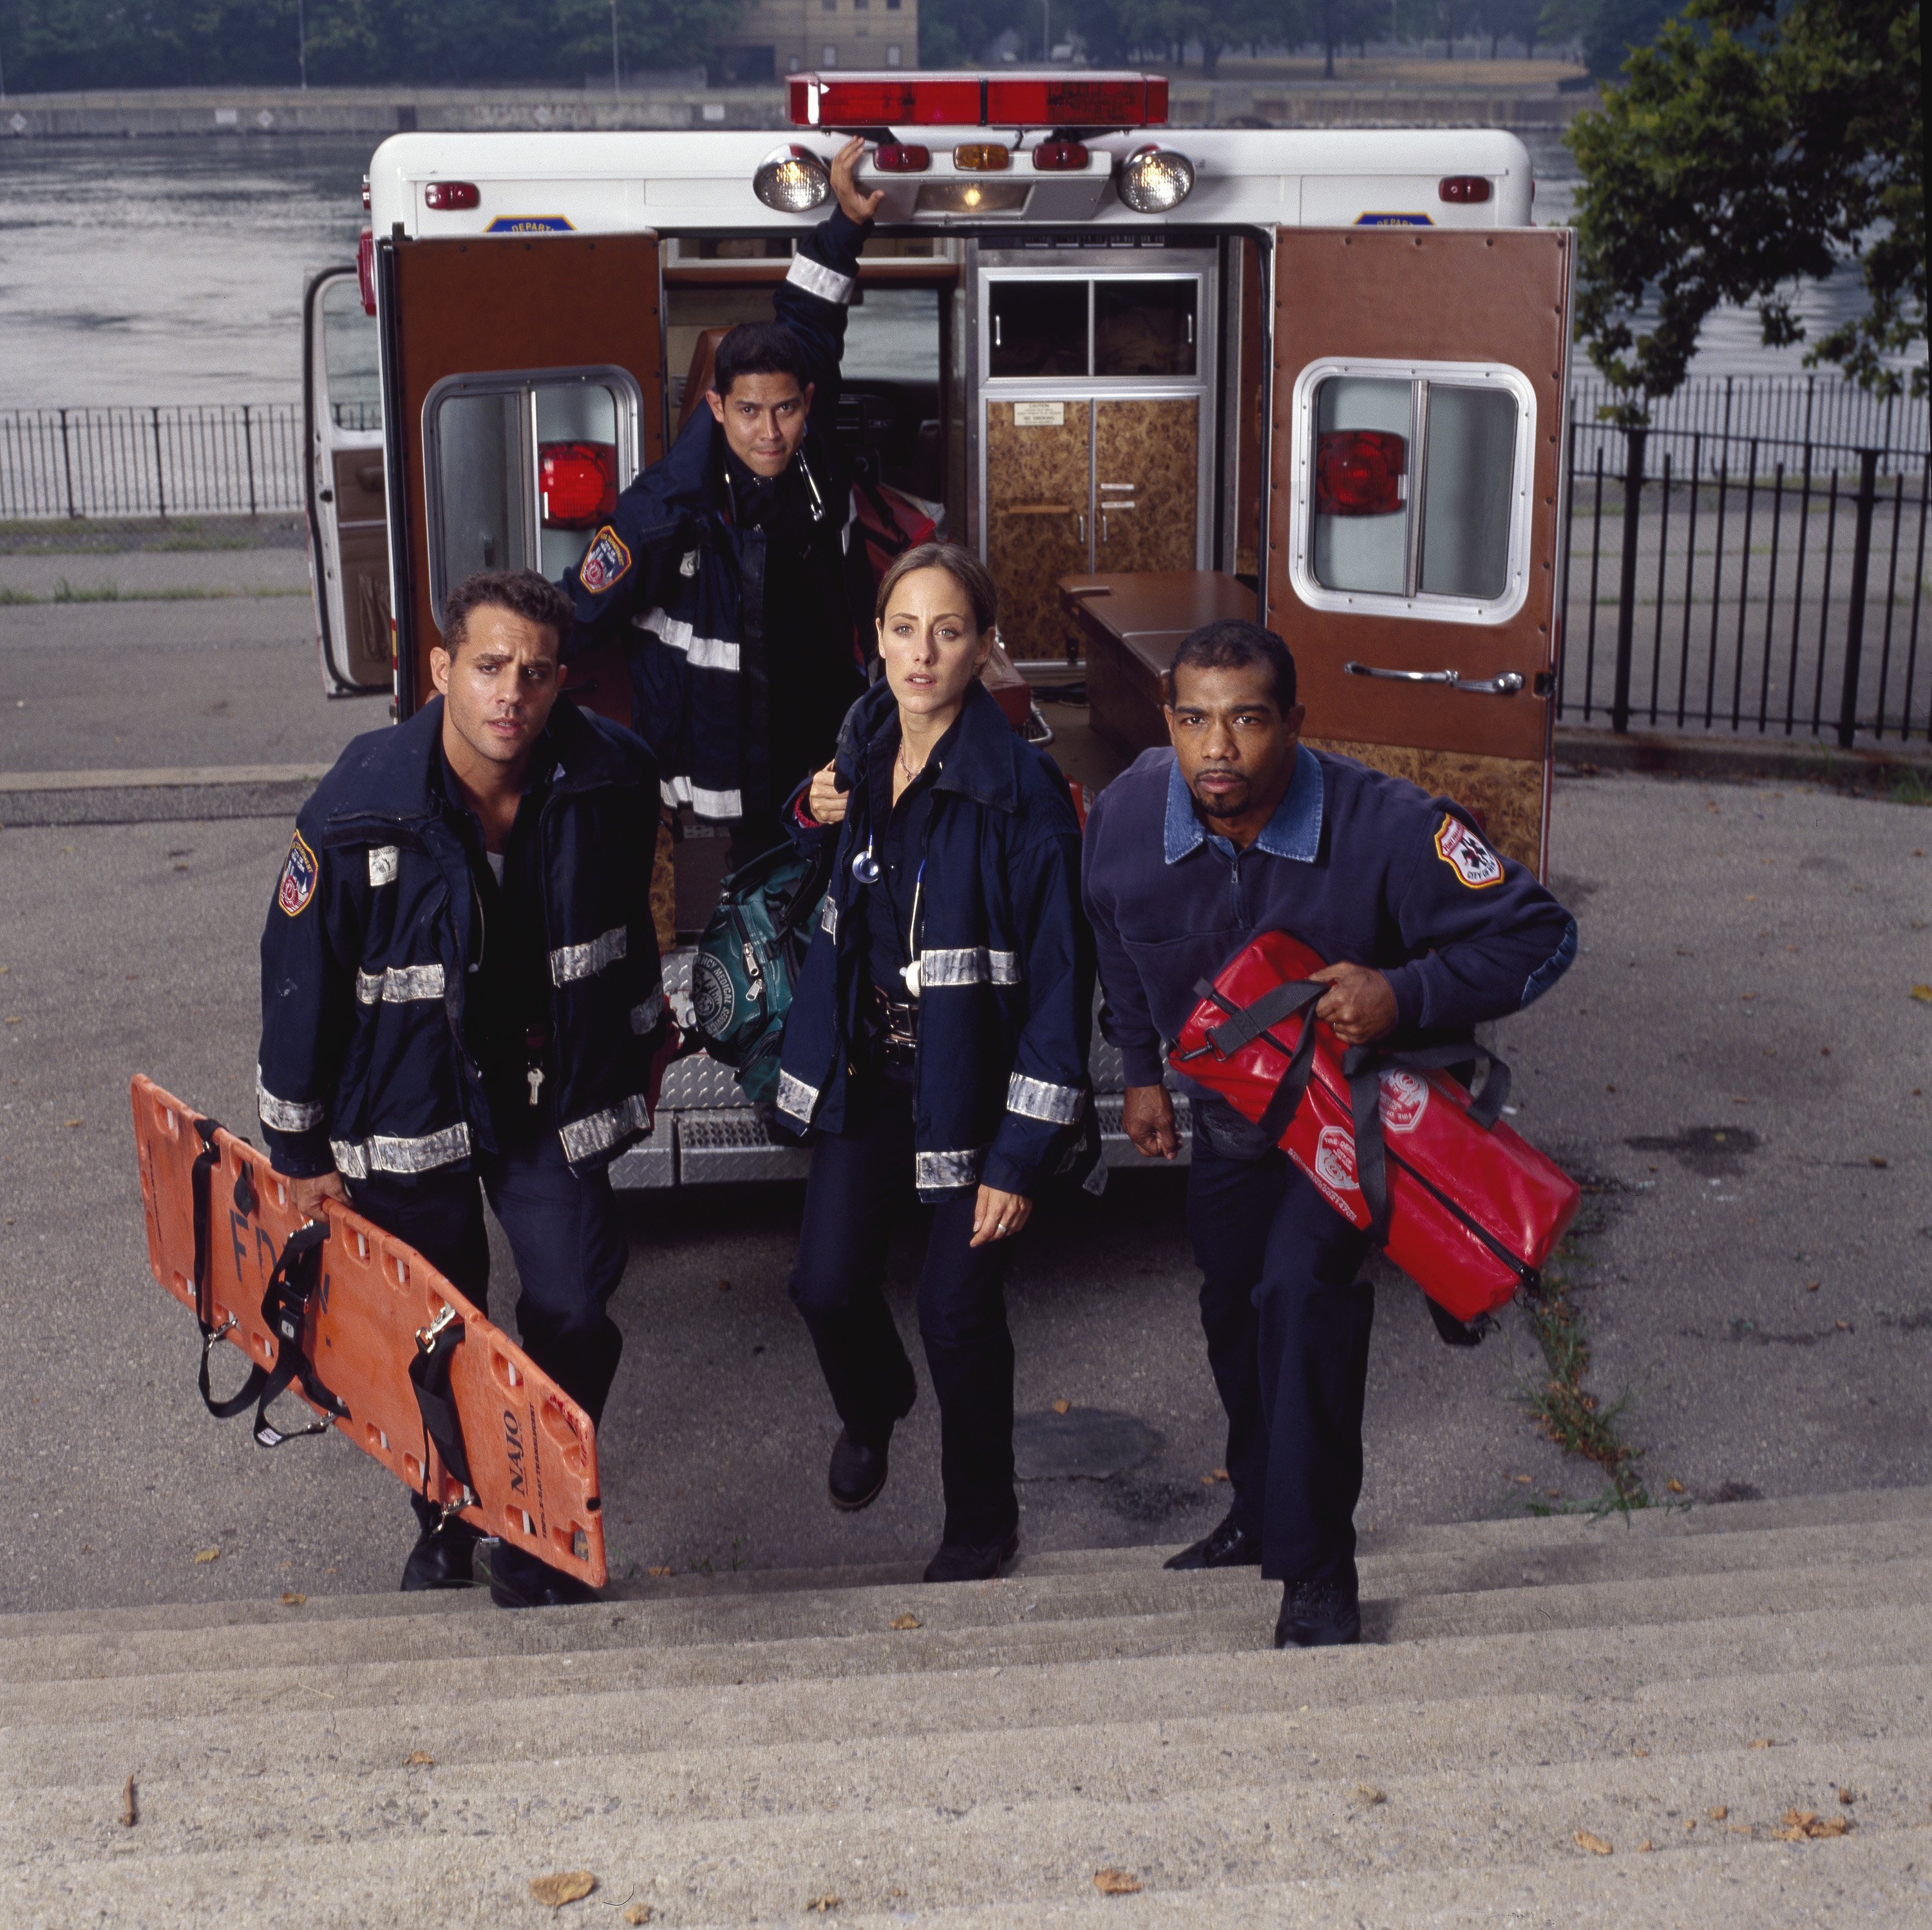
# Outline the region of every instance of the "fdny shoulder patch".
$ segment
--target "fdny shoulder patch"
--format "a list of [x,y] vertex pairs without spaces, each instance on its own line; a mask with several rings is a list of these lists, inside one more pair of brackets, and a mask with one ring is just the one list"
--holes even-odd
[[1435,847],[1440,858],[1450,867],[1466,887],[1479,890],[1500,882],[1504,875],[1501,861],[1477,835],[1456,818],[1446,814],[1434,838]]
[[319,867],[316,857],[298,830],[294,835],[278,887],[277,902],[285,914],[292,917],[299,915],[311,901],[319,877]]
[[584,590],[593,595],[601,595],[616,584],[632,569],[632,554],[611,527],[606,525],[597,530],[578,567],[578,578]]

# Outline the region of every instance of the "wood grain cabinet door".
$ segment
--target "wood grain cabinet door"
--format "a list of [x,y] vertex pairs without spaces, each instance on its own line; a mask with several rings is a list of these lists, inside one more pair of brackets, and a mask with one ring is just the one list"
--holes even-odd
[[999,591],[1001,635],[1010,655],[1021,660],[1058,656],[1065,648],[1066,631],[1056,590],[1060,578],[1090,568],[1091,404],[1084,399],[1046,401],[988,401],[986,405],[987,560]]
[[1544,867],[1556,665],[1571,245],[1567,230],[1279,230],[1276,236],[1270,489],[1265,540],[1266,620],[1288,640],[1296,658],[1310,739],[1459,798],[1481,813],[1498,847],[1540,871]]
[[1095,404],[1096,533],[1094,568],[1100,572],[1186,569],[1196,566],[1200,401],[1192,398],[1102,400]]

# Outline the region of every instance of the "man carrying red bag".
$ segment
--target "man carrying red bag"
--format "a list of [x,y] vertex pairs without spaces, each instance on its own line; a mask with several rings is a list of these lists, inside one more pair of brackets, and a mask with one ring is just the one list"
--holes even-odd
[[[1084,887],[1105,998],[1102,1031],[1122,1052],[1127,1084],[1123,1128],[1142,1153],[1173,1158],[1179,1145],[1161,1056],[1199,1002],[1197,989],[1262,931],[1288,932],[1332,964],[1312,975],[1331,987],[1314,1010],[1343,1043],[1411,1048],[1468,1037],[1475,1025],[1522,1009],[1556,983],[1576,953],[1575,920],[1522,866],[1492,851],[1460,813],[1412,785],[1300,744],[1294,662],[1281,638],[1254,623],[1229,620],[1197,629],[1182,643],[1168,678],[1170,749],[1147,752],[1095,802],[1084,838]],[[1359,1274],[1371,1238],[1334,1210],[1273,1141],[1226,1103],[1183,1077],[1195,1122],[1186,1208],[1210,1366],[1227,1416],[1233,1507],[1219,1527],[1168,1563],[1184,1568],[1253,1565],[1285,1585],[1275,1645],[1327,1646],[1360,1640],[1353,1515],[1363,1477],[1361,1430],[1374,1293]]]

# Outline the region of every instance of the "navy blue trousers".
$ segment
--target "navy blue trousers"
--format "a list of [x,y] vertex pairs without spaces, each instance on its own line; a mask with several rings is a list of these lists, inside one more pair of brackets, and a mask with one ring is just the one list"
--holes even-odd
[[1371,1243],[1325,1203],[1316,1188],[1277,1150],[1250,1163],[1216,1154],[1197,1132],[1192,1142],[1186,1206],[1190,1241],[1203,1275],[1199,1304],[1210,1366],[1228,1421],[1227,1460],[1238,1523],[1262,1534],[1263,1576],[1273,1580],[1354,1582],[1354,1513],[1363,1476],[1362,1424],[1373,1303],[1372,1286],[1357,1278]]
[[[883,1295],[892,1220],[915,1199],[910,1074],[888,1069],[852,1092],[853,1130],[815,1136],[798,1255],[789,1290],[809,1331],[837,1413],[855,1440],[883,1445],[916,1391],[914,1370]],[[933,1208],[917,1296],[920,1328],[940,1415],[945,1542],[982,1546],[1004,1537],[1018,1521],[1012,1451],[1014,1352],[1004,1303],[1004,1241],[970,1247],[978,1189],[968,1187]]]
[[[474,1174],[429,1175],[408,1181],[380,1175],[347,1183],[356,1209],[417,1251],[482,1310],[488,1311],[490,1256],[482,1202],[484,1192],[511,1244],[520,1286],[514,1315],[524,1352],[587,1412],[594,1424],[600,1421],[622,1350],[622,1334],[606,1311],[628,1259],[628,1241],[607,1174],[573,1175],[554,1131],[535,1133],[500,1154],[478,1154]],[[418,1518],[428,1519],[417,1496]]]

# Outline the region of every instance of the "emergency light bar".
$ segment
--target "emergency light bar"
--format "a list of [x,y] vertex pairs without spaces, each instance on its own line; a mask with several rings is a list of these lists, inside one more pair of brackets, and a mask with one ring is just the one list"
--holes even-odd
[[856,74],[832,75],[801,74],[788,78],[787,100],[794,126],[856,131],[915,126],[1093,129],[1166,126],[1168,116],[1168,81],[1162,76],[1121,73],[985,75]]

